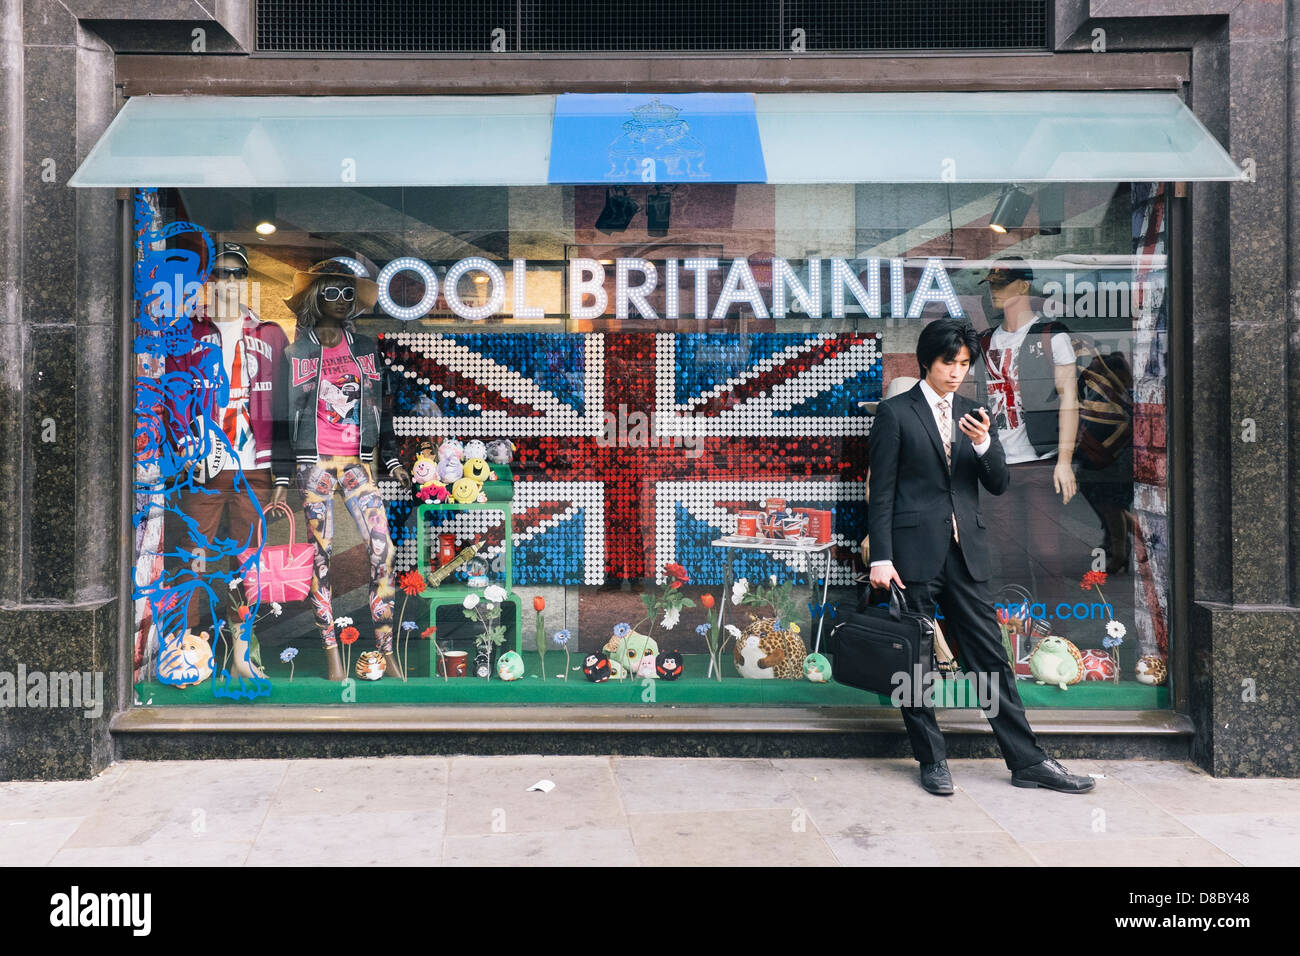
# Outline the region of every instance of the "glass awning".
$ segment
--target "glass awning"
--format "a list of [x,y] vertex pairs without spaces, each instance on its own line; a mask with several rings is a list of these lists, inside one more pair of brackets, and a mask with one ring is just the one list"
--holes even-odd
[[143,96],[129,100],[70,181],[75,187],[324,187],[541,185],[564,182],[765,182],[773,184],[850,183],[1228,181],[1242,178],[1237,164],[1173,92],[829,93],[725,94],[581,94],[501,96]]

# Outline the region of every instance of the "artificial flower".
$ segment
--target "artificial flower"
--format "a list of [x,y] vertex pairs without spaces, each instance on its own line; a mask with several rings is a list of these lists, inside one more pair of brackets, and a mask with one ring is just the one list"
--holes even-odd
[[350,626],[354,623],[351,617],[340,616],[340,617],[335,618],[334,622],[335,626],[344,627]]
[[436,626],[430,626],[421,632],[420,637],[423,639],[430,639],[434,637],[436,633]]
[[571,632],[567,629],[561,629],[553,634],[552,641],[558,646],[565,646],[571,638]]
[[484,589],[483,596],[485,600],[498,604],[504,602],[507,598],[507,592],[499,585],[493,584],[488,586]]
[[734,605],[739,605],[746,594],[748,593],[749,587],[747,579],[742,578],[733,583],[732,592],[732,601]]
[[1110,636],[1103,638],[1103,647],[1109,649],[1122,645],[1122,638]]
[[665,613],[661,625],[666,629],[672,629],[679,622],[680,612],[680,608],[676,607],[670,607]]
[[229,580],[229,589],[232,591],[236,590],[240,585],[242,583],[242,579],[238,577]]
[[287,663],[293,660],[297,655],[299,653],[297,647],[287,647],[280,653],[280,661]]
[[732,638],[738,639],[742,634],[741,630],[734,624],[726,624],[725,628]]
[[705,609],[712,609],[715,603],[715,599],[711,593],[706,593],[702,595],[700,600],[702,605]]
[[418,628],[418,624],[416,622],[407,620],[403,622],[401,626],[402,630],[409,632]]
[[473,592],[467,594],[463,602],[463,607],[468,610],[473,610],[480,603],[481,599],[477,593]]
[[538,595],[533,598],[533,607],[539,614],[545,610],[545,600],[542,595]]
[[283,611],[282,605],[277,602],[272,602],[271,606],[273,615],[277,617],[281,616]]
[[420,572],[412,570],[402,574],[399,579],[399,586],[408,597],[412,597],[417,596],[425,590],[427,585],[423,576]]
[[696,631],[700,636],[707,637],[711,629],[710,624],[704,623],[697,626]]
[[1086,590],[1106,583],[1108,574],[1104,571],[1089,571],[1084,574],[1080,584],[1081,589]]
[[684,584],[689,582],[689,576],[685,568],[681,565],[677,563],[669,563],[664,566],[664,570],[665,574],[672,578],[669,584],[671,589],[678,589]]
[[631,626],[625,622],[620,622],[613,627],[613,635],[618,638],[622,638],[628,635],[631,631]]
[[352,626],[348,626],[343,629],[339,636],[339,641],[345,645],[350,645],[356,642],[360,636],[358,629]]
[[1126,629],[1122,622],[1112,619],[1107,623],[1106,628],[1107,634],[1111,637],[1117,639],[1117,642],[1124,637],[1126,633]]
[[769,585],[774,588],[777,584],[777,578],[775,574],[771,574],[769,578]]
[[238,616],[241,622],[248,618],[251,608],[247,605],[241,605],[238,609]]

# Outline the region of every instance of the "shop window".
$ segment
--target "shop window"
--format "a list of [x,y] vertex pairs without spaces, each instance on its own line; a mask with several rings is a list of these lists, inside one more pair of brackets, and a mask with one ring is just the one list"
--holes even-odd
[[[934,318],[965,316],[981,333],[985,351],[964,389],[990,409],[1014,474],[1009,494],[983,499],[1005,636],[1029,707],[1164,708],[1168,634],[1166,189],[1149,183],[1026,187],[1024,203],[999,186],[798,186],[694,184],[670,188],[582,186],[428,189],[137,190],[136,199],[134,673],[139,704],[441,703],[888,706],[833,680],[836,608],[854,606],[862,584],[871,408],[916,374],[916,336]],[[1069,677],[1040,685],[1029,657],[1046,635]],[[960,664],[961,633],[946,634]]]

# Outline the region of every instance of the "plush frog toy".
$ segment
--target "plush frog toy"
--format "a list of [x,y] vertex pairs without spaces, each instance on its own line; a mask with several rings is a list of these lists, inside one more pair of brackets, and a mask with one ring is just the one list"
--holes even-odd
[[656,641],[634,630],[623,637],[612,637],[602,650],[609,656],[612,677],[617,678],[630,677],[645,677],[657,679],[655,663],[660,652]]
[[523,660],[517,652],[511,650],[501,655],[497,662],[497,670],[499,678],[504,681],[513,681],[523,677],[525,670]]
[[1082,659],[1078,650],[1070,641],[1058,636],[1049,636],[1042,639],[1035,647],[1029,656],[1029,668],[1034,679],[1040,684],[1054,684],[1064,691],[1071,684],[1079,682],[1083,674]]
[[805,658],[803,664],[804,675],[810,682],[819,683],[826,683],[831,678],[831,666],[828,659],[820,653],[812,653]]

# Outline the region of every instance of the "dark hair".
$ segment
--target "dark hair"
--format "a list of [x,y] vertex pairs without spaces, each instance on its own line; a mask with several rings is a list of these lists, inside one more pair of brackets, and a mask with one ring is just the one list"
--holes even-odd
[[928,374],[929,367],[940,355],[947,363],[955,360],[962,346],[969,348],[972,364],[980,356],[980,349],[978,335],[969,323],[954,318],[933,320],[922,328],[917,342],[916,353],[918,365],[923,378]]
[[[314,280],[307,295],[303,298],[297,314],[297,328],[304,330],[310,330],[315,328],[321,317],[318,302],[318,296],[323,288],[331,284],[343,285],[349,282],[349,278],[332,275],[322,275]],[[354,332],[356,311],[359,303],[354,300],[351,312],[342,324],[347,331]],[[350,280],[352,287],[356,288],[356,280]]]

